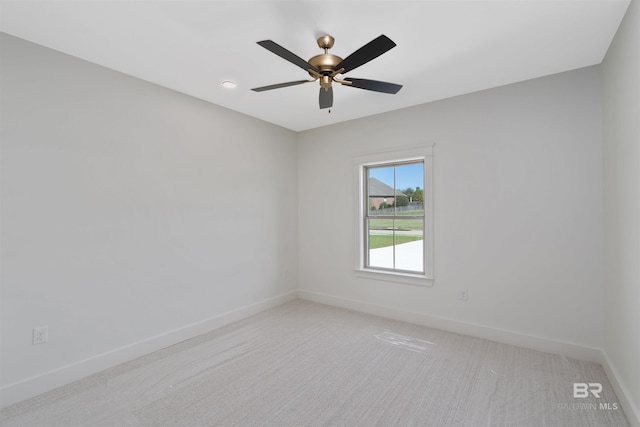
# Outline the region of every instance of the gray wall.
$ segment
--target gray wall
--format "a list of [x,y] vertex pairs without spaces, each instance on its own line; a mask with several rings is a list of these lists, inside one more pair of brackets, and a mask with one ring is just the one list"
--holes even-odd
[[[301,133],[299,139],[300,295],[312,299],[413,320],[426,319],[425,323],[539,348],[545,339],[551,351],[576,350],[578,356],[599,359],[602,344],[603,280],[602,149],[600,70],[595,66]],[[431,288],[359,278],[354,272],[355,196],[353,157],[358,155],[433,142],[435,249],[435,279]],[[331,195],[331,207],[324,209],[318,199],[322,195]],[[458,301],[458,291],[468,289],[469,301]]]
[[604,324],[605,328],[604,351],[610,367],[614,372],[629,399],[625,409],[631,420],[633,412],[636,425],[640,425],[640,6],[637,1],[632,1],[617,34],[603,62],[604,116],[604,201],[606,248],[605,257],[605,307]]
[[[73,380],[73,373],[81,375],[119,360],[112,354],[138,343],[140,351],[150,350],[149,341],[167,345],[175,336],[163,341],[162,336],[224,314],[287,294],[294,298],[297,287],[297,156],[296,133],[3,34],[1,39],[2,111],[2,343],[1,367],[4,404],[29,387],[30,377],[59,375],[46,384],[34,385],[33,390]],[[49,343],[42,345],[31,345],[31,328],[49,326]],[[104,359],[87,370],[70,368],[95,357]],[[137,351],[123,351],[121,357],[134,357]],[[248,201],[242,209],[234,209],[237,201]]]

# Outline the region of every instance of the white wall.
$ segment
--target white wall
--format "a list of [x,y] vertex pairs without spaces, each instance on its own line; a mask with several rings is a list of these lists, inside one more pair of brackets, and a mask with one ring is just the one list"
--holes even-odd
[[640,425],[640,7],[637,1],[632,1],[621,25],[603,63],[604,113],[604,187],[605,251],[604,350],[611,373],[617,378],[620,387],[629,398],[625,410],[630,418],[635,417],[635,425]]
[[[2,348],[0,369],[4,404],[118,361],[198,332],[195,326],[230,312],[284,296],[294,297],[297,286],[297,153],[295,133],[6,35],[2,35],[2,172]],[[32,327],[49,326],[49,343],[35,346],[31,344]],[[103,360],[81,369],[72,369],[96,358]],[[125,348],[147,342],[129,352]],[[186,327],[187,334],[174,333]],[[168,339],[159,338],[172,331]]]
[[[599,67],[591,67],[305,132],[299,135],[299,225],[300,293],[302,297],[369,311],[497,339],[598,360],[602,343],[603,253],[601,96]],[[361,278],[354,275],[354,198],[352,158],[358,154],[434,142],[435,280],[431,288]],[[469,302],[458,301],[458,290],[469,289]]]

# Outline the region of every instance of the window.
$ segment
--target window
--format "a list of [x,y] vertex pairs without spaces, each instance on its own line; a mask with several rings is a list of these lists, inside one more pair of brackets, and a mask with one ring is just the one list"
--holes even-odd
[[424,204],[423,199],[424,177],[424,161],[386,164],[375,166],[364,166],[364,171],[365,215],[363,223],[365,240],[365,267],[389,270],[404,271],[411,273],[424,274]]
[[357,261],[356,270],[370,277],[404,281],[425,285],[428,279],[433,279],[433,251],[432,238],[431,147],[426,148],[402,150],[391,153],[383,153],[357,157],[355,161],[358,190],[357,247]]

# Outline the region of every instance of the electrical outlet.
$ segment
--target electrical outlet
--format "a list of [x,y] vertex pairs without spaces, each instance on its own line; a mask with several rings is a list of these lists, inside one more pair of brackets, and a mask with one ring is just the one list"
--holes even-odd
[[49,327],[45,326],[44,327],[36,328],[33,329],[33,333],[32,342],[33,345],[45,343],[48,341],[48,328]]
[[463,289],[459,291],[459,300],[462,301],[468,301],[468,297],[469,297],[467,289]]

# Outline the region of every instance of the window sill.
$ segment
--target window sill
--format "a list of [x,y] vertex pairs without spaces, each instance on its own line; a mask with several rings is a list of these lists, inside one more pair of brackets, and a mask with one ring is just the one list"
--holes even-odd
[[355,269],[355,275],[360,278],[407,284],[425,287],[433,287],[433,279],[424,275],[404,273],[392,272],[359,268],[361,269]]

